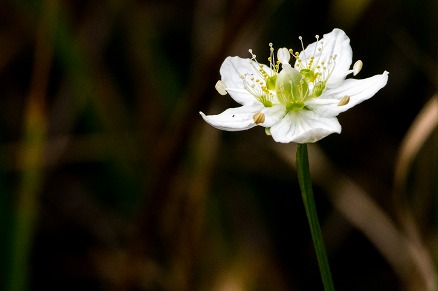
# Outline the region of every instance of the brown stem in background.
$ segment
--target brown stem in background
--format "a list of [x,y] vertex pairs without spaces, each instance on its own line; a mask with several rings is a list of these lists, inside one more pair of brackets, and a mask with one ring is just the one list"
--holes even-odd
[[[261,12],[266,13],[265,8],[266,3],[253,0],[233,1],[234,7],[229,10],[233,12],[226,20],[222,33],[216,38],[217,42],[211,45],[210,51],[205,55],[200,57],[202,61],[197,60],[197,67],[193,71],[192,77],[181,96],[179,105],[172,119],[152,147],[155,168],[154,172],[152,193],[148,195],[148,200],[140,221],[140,226],[133,242],[140,245],[134,246],[134,255],[139,253],[154,258],[162,261],[164,255],[164,263],[168,263],[167,253],[163,254],[156,247],[162,248],[162,235],[163,229],[162,214],[171,195],[170,186],[174,184],[182,155],[186,149],[187,143],[195,124],[201,121],[199,111],[206,108],[210,101],[209,96],[217,77],[218,70],[229,49],[238,41],[241,34]],[[173,252],[172,247],[163,247],[166,252]],[[189,268],[182,272],[191,272]],[[190,282],[185,286],[189,288]]]
[[46,139],[47,126],[46,105],[46,94],[53,53],[53,38],[55,34],[58,2],[57,0],[47,0],[42,3],[38,27],[33,69],[28,100],[25,108],[24,117],[22,147],[19,151],[18,161],[22,170],[17,200],[17,207],[12,228],[10,259],[8,274],[7,290],[28,290],[28,284],[29,259],[39,208],[38,197],[42,187],[44,176],[44,150]]

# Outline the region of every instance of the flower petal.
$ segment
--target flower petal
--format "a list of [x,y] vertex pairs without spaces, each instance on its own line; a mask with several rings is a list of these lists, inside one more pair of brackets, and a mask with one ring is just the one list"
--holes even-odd
[[341,132],[341,127],[336,117],[329,118],[320,116],[315,112],[307,110],[299,110],[297,111],[292,111],[286,114],[282,120],[270,128],[270,132],[273,138],[276,142],[289,143],[289,142],[304,143],[312,143],[321,139],[334,132],[339,133]]
[[[328,71],[332,70],[331,74],[327,81],[326,86],[327,88],[334,87],[345,79],[352,62],[352,49],[350,45],[350,40],[343,30],[335,28],[332,32],[325,34],[322,39],[307,46],[305,50],[300,53],[299,57],[305,64],[309,62],[311,57],[314,56],[314,60],[316,61],[316,65],[326,66]],[[296,63],[295,68],[299,65]],[[323,62],[324,65],[320,64]]]
[[277,123],[285,116],[286,112],[286,107],[283,105],[278,104],[271,107],[267,107],[262,110],[262,114],[263,112],[265,116],[265,120],[263,123],[259,124],[264,127],[270,127]]
[[[383,74],[360,80],[352,79],[347,79],[338,87],[330,89],[327,88],[320,97],[309,99],[306,103],[306,107],[322,116],[329,117],[333,117],[372,97],[374,95],[382,88],[386,85],[388,78],[388,73],[386,70]],[[349,96],[349,101],[345,105],[341,105],[340,102],[345,96]]]
[[[225,89],[235,101],[243,105],[248,106],[252,105],[256,103],[261,103],[247,90],[246,90],[244,82],[241,77],[246,74],[261,78],[258,69],[259,65],[252,60],[247,58],[233,57],[227,57],[220,68],[220,72],[222,80],[225,85]],[[271,74],[272,70],[264,64],[263,66],[264,70],[269,74]]]
[[251,128],[257,125],[253,118],[254,114],[261,111],[264,107],[260,104],[261,105],[249,106],[243,106],[235,108],[230,108],[221,113],[217,115],[206,115],[202,112],[199,112],[205,121],[214,127],[221,130],[231,131],[235,131],[246,130]]

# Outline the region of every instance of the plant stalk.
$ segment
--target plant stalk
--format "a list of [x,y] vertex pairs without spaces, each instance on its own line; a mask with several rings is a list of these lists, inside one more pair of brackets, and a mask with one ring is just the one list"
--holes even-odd
[[310,174],[308,157],[307,144],[298,144],[296,156],[296,165],[301,193],[306,213],[310,228],[312,238],[317,258],[323,284],[325,291],[335,291],[334,287],[326,251],[320,226],[317,215]]

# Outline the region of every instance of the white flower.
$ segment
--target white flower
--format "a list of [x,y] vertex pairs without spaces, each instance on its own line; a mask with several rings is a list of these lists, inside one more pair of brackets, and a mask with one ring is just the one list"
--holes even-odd
[[[351,73],[355,76],[362,67],[362,62],[358,60],[350,71],[352,52],[348,36],[341,29],[336,29],[320,38],[316,36],[317,41],[311,44],[299,54],[285,48],[278,49],[277,61],[274,60],[274,50],[271,43],[270,48],[269,67],[258,63],[254,54],[249,50],[252,56],[251,60],[237,57],[227,57],[220,68],[221,80],[215,85],[218,92],[223,95],[228,94],[243,106],[228,109],[217,115],[206,115],[200,112],[205,121],[211,125],[221,130],[234,131],[245,130],[258,125],[265,127],[267,133],[272,135],[273,139],[278,142],[286,143],[290,142],[307,143],[315,142],[334,132],[341,133],[341,127],[336,117],[340,113],[345,111],[369,98],[386,85],[388,78],[388,72],[365,79],[345,79]],[[289,64],[291,56],[296,59],[294,67]]]

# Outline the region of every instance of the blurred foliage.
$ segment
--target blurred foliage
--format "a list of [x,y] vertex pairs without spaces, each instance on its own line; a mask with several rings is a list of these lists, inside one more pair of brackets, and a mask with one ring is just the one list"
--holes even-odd
[[[311,171],[315,169],[315,195],[329,253],[336,290],[437,290],[435,283],[438,176],[437,163],[436,102],[428,102],[437,96],[438,2],[434,0],[276,1],[235,0],[187,1],[121,1],[4,0],[0,4],[0,156],[0,290],[321,290],[321,284],[292,160],[295,154],[293,145],[278,145],[259,128],[239,133],[222,132],[205,125],[197,112],[217,113],[234,104],[229,96],[220,96],[214,89],[221,63],[229,55],[248,56],[249,47],[256,52],[260,61],[268,57],[268,43],[300,50],[299,35],[308,44],[314,41],[314,35],[327,33],[335,27],[343,28],[350,37],[355,60],[362,59],[365,66],[358,77],[363,78],[389,70],[389,84],[370,100],[341,115],[342,134],[329,136],[315,147],[321,155],[312,162]],[[415,119],[422,121],[414,130],[425,132],[414,150],[407,146],[416,136],[407,134]],[[395,172],[407,164],[402,180],[394,180]],[[351,198],[343,205],[340,197]]]

